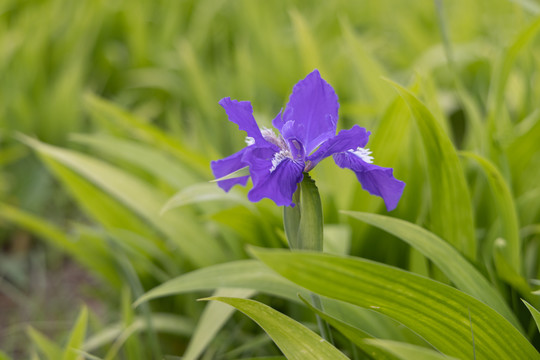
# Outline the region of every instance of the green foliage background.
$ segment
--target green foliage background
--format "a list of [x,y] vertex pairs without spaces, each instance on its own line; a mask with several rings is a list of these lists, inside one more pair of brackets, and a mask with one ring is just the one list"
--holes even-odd
[[[430,359],[447,355],[459,358],[538,358],[538,310],[540,209],[540,144],[539,4],[534,1],[296,1],[211,0],[191,1],[129,1],[3,0],[0,5],[0,242],[7,250],[23,230],[45,245],[49,261],[64,253],[98,279],[101,291],[95,296],[112,310],[104,319],[83,309],[70,334],[49,339],[36,324],[20,336],[35,344],[28,357],[54,359],[99,358],[148,359],[169,355],[192,359],[244,359],[266,356],[300,358],[309,350],[321,358]],[[285,104],[294,84],[315,68],[335,88],[340,100],[340,129],[359,124],[372,132],[369,145],[378,165],[393,167],[395,176],[407,183],[399,208],[387,215],[381,200],[363,191],[352,173],[337,168],[331,161],[322,162],[311,174],[321,193],[325,222],[325,251],[335,255],[293,254],[253,248],[286,248],[280,209],[268,200],[249,204],[242,187],[225,194],[211,180],[209,162],[237,151],[244,145],[244,134],[231,124],[217,101],[226,96],[252,102],[259,125],[267,125]],[[308,290],[324,295],[324,312],[318,314],[334,328],[335,346],[319,342],[313,309],[296,295],[309,298]],[[11,267],[12,255],[4,250],[0,260],[3,296],[17,297],[6,289],[25,287]],[[22,340],[0,343],[11,357]],[[230,304],[254,319],[270,337],[253,322],[223,303]],[[221,302],[195,302],[211,294]],[[351,260],[345,254],[372,260]]]

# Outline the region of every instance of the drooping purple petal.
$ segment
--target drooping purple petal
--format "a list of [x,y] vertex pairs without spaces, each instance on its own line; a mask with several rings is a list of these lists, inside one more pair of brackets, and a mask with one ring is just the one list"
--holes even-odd
[[326,141],[311,155],[306,158],[306,172],[313,168],[323,159],[331,155],[360,147],[364,147],[368,141],[370,133],[365,129],[355,124],[351,129],[346,130],[342,130],[335,136]]
[[303,178],[303,162],[297,162],[287,158],[283,160],[271,171],[273,166],[272,161],[276,152],[269,147],[265,148],[255,148],[244,156],[244,160],[249,163],[251,176],[253,183],[253,187],[248,194],[248,199],[253,202],[257,202],[264,198],[268,198],[272,200],[279,206],[288,206],[292,205],[292,197],[297,188],[297,184],[301,182]]
[[[293,136],[299,140],[304,144],[306,154],[309,154],[323,142],[335,135],[338,116],[338,111],[339,105],[337,96],[332,87],[324,80],[321,77],[318,70],[314,70],[304,79],[297,83],[294,87],[293,92],[282,116],[274,119],[273,124],[283,135],[282,129],[288,121],[293,121],[292,131],[288,135]],[[285,140],[289,137],[284,135]]]
[[[240,169],[249,165],[242,161],[243,156],[248,148],[245,148],[232,155],[223,159],[211,162],[211,168],[215,178],[217,179],[223,177]],[[219,181],[217,185],[227,192],[235,185],[239,184],[245,186],[249,177],[250,176],[243,176],[241,177]]]
[[229,97],[219,100],[219,103],[225,110],[229,120],[238,125],[240,130],[246,131],[247,135],[255,140],[255,142],[264,141],[260,130],[253,115],[253,110],[249,101],[243,101],[233,100]]
[[335,161],[338,166],[342,168],[348,168],[354,171],[363,188],[373,195],[380,196],[384,201],[388,211],[395,209],[402,195],[405,183],[393,177],[393,169],[382,167],[366,162],[352,152],[347,151],[333,155]]

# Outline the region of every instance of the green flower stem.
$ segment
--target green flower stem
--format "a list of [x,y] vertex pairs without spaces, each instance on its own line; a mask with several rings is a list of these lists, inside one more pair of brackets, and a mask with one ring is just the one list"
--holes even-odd
[[[291,250],[300,250],[323,251],[323,218],[321,202],[319,193],[315,183],[307,173],[304,173],[304,179],[299,185],[293,196],[294,207],[284,207],[284,227],[288,242]],[[322,337],[331,343],[333,343],[329,325],[316,314],[317,321],[320,331]],[[323,311],[322,301],[318,295],[312,293],[311,296],[314,306]]]

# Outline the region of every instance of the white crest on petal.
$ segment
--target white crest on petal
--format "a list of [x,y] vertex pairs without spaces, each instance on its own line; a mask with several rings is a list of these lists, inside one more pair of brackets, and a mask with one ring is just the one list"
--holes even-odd
[[274,156],[272,160],[272,166],[270,170],[271,174],[273,172],[282,161],[288,158],[292,159],[292,155],[290,151],[288,150],[282,150],[274,154]]
[[255,139],[252,137],[247,136],[245,139],[246,144],[249,146],[254,144],[255,143]]
[[351,152],[362,160],[367,163],[373,163],[374,158],[373,156],[369,156],[373,153],[367,148],[358,147],[356,150],[349,150],[349,152]]
[[278,146],[279,148],[283,150],[288,149],[288,147],[285,141],[281,135],[276,135],[272,129],[269,129],[265,127],[261,128],[261,133],[264,139],[270,143],[271,143]]

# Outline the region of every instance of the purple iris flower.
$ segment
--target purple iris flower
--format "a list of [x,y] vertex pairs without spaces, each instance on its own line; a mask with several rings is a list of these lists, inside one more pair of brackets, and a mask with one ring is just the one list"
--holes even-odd
[[[292,198],[297,186],[303,179],[303,173],[311,170],[322,160],[332,154],[338,167],[351,169],[356,175],[363,188],[373,195],[381,196],[389,212],[397,206],[406,183],[393,178],[393,169],[382,167],[372,164],[371,152],[365,148],[370,134],[365,128],[355,125],[350,129],[341,131],[336,135],[339,105],[337,96],[333,89],[320,75],[318,70],[313,70],[307,77],[296,84],[285,110],[279,113],[272,123],[278,131],[277,135],[272,129],[259,128],[253,116],[253,111],[249,101],[240,101],[224,98],[219,103],[225,110],[230,121],[238,125],[240,130],[246,131],[247,135],[246,139],[247,147],[228,157],[211,163],[211,167],[215,177],[220,178],[248,166],[253,185],[248,194],[249,201],[256,202],[268,197],[279,206],[293,206]],[[218,181],[218,185],[227,192],[236,184],[246,185],[249,175]]]

